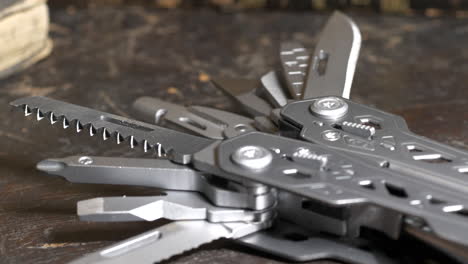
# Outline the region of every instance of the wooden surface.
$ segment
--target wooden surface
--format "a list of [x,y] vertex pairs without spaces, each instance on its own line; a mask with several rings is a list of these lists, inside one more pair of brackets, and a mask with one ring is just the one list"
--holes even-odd
[[[72,184],[36,171],[33,166],[44,158],[84,154],[90,155],[127,156],[139,155],[108,142],[104,144],[83,134],[75,136],[69,131],[51,127],[44,121],[38,124],[27,120],[17,111],[12,111],[7,102],[22,96],[44,95],[125,116],[134,116],[131,106],[132,100],[144,95],[159,97],[172,102],[212,106],[236,111],[235,106],[209,83],[210,76],[217,75],[257,78],[275,65],[280,40],[297,40],[312,49],[327,16],[305,13],[249,13],[221,14],[211,11],[152,11],[139,8],[95,9],[69,9],[51,10],[51,35],[55,43],[55,49],[49,58],[24,72],[0,82],[0,135],[2,139],[0,143],[0,263],[63,263],[111,243],[139,233],[161,223],[88,223],[78,221],[75,215],[75,205],[77,201],[99,196],[144,195],[157,192],[149,188]],[[363,44],[352,93],[352,99],[405,117],[413,131],[456,147],[467,149],[468,143],[468,22],[454,18],[434,19],[355,15],[355,19],[363,34]],[[282,261],[224,241],[173,259],[169,263],[282,263]]]

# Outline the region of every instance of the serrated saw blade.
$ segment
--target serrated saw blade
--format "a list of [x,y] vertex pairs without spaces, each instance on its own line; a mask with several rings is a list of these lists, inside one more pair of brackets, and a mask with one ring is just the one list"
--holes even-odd
[[178,162],[185,163],[189,162],[190,156],[214,142],[213,140],[195,136],[138,121],[76,105],[44,97],[25,97],[9,103],[14,106],[23,108],[25,115],[35,114],[38,121],[47,118],[53,124],[58,122],[62,123],[64,129],[72,126],[78,133],[86,128],[91,136],[98,134],[105,140],[112,136],[118,145],[125,142],[132,148],[140,145],[146,151],[154,148],[159,156],[169,155],[168,157]]

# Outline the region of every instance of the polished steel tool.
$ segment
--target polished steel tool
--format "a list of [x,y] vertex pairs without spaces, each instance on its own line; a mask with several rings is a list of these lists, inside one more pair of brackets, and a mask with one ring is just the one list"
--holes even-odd
[[436,248],[457,261],[468,261],[460,247],[468,247],[468,153],[411,133],[402,118],[352,101],[349,97],[361,42],[360,30],[348,17],[336,11],[325,26],[314,52],[310,53],[298,42],[283,43],[280,48],[280,71],[269,71],[257,81],[228,78],[214,78],[213,83],[240,104],[249,116],[245,116],[201,106],[184,107],[149,97],[138,98],[133,105],[143,122],[43,97],[21,98],[11,103],[39,121],[44,119],[65,129],[70,129],[155,154],[152,158],[113,158],[82,155],[44,160],[37,164],[37,169],[75,183],[138,185],[163,189],[164,195],[147,197],[102,197],[78,202],[78,215],[84,221],[153,221],[163,218],[173,222],[77,259],[71,263],[156,263],[220,238],[227,238],[256,249],[293,261],[306,261],[324,258],[363,264],[398,263],[396,256],[387,256],[386,251],[369,233],[385,237],[388,249],[404,235],[410,235]]

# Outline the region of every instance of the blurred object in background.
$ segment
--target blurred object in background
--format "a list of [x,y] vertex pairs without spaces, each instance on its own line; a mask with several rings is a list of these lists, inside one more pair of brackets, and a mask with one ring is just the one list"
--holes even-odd
[[25,68],[44,58],[51,53],[52,46],[52,42],[48,37],[49,19],[48,8],[45,0],[0,0],[0,79]]
[[402,14],[406,15],[421,14],[431,17],[443,15],[454,15],[458,17],[468,17],[468,0],[195,0],[191,1],[187,0],[65,0],[49,0],[50,6],[64,6],[73,5],[79,7],[116,5],[140,5],[159,8],[168,9],[182,8],[186,9],[205,8],[214,8],[223,11],[233,11],[259,9],[264,10],[279,10],[306,11],[314,10],[317,11],[329,11],[337,9],[348,11],[378,12],[383,13]]

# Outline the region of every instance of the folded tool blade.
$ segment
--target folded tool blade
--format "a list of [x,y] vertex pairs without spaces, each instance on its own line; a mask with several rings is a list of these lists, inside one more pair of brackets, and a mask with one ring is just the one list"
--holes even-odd
[[271,105],[263,99],[257,95],[257,87],[259,86],[259,82],[246,79],[241,79],[225,77],[219,77],[212,80],[213,85],[231,97],[241,105],[245,111],[253,117],[260,116],[269,116],[272,109]]
[[58,123],[62,123],[64,129],[72,125],[78,133],[84,128],[88,129],[91,136],[100,133],[105,140],[112,136],[114,136],[118,144],[127,141],[132,148],[140,144],[146,152],[151,148],[155,148],[159,156],[167,154],[172,159],[178,162],[185,163],[189,162],[191,155],[211,144],[214,140],[199,137],[168,129],[123,117],[91,109],[44,97],[26,97],[11,102],[11,105],[23,108],[25,115],[34,113],[38,121],[44,118],[48,118],[51,124]]

